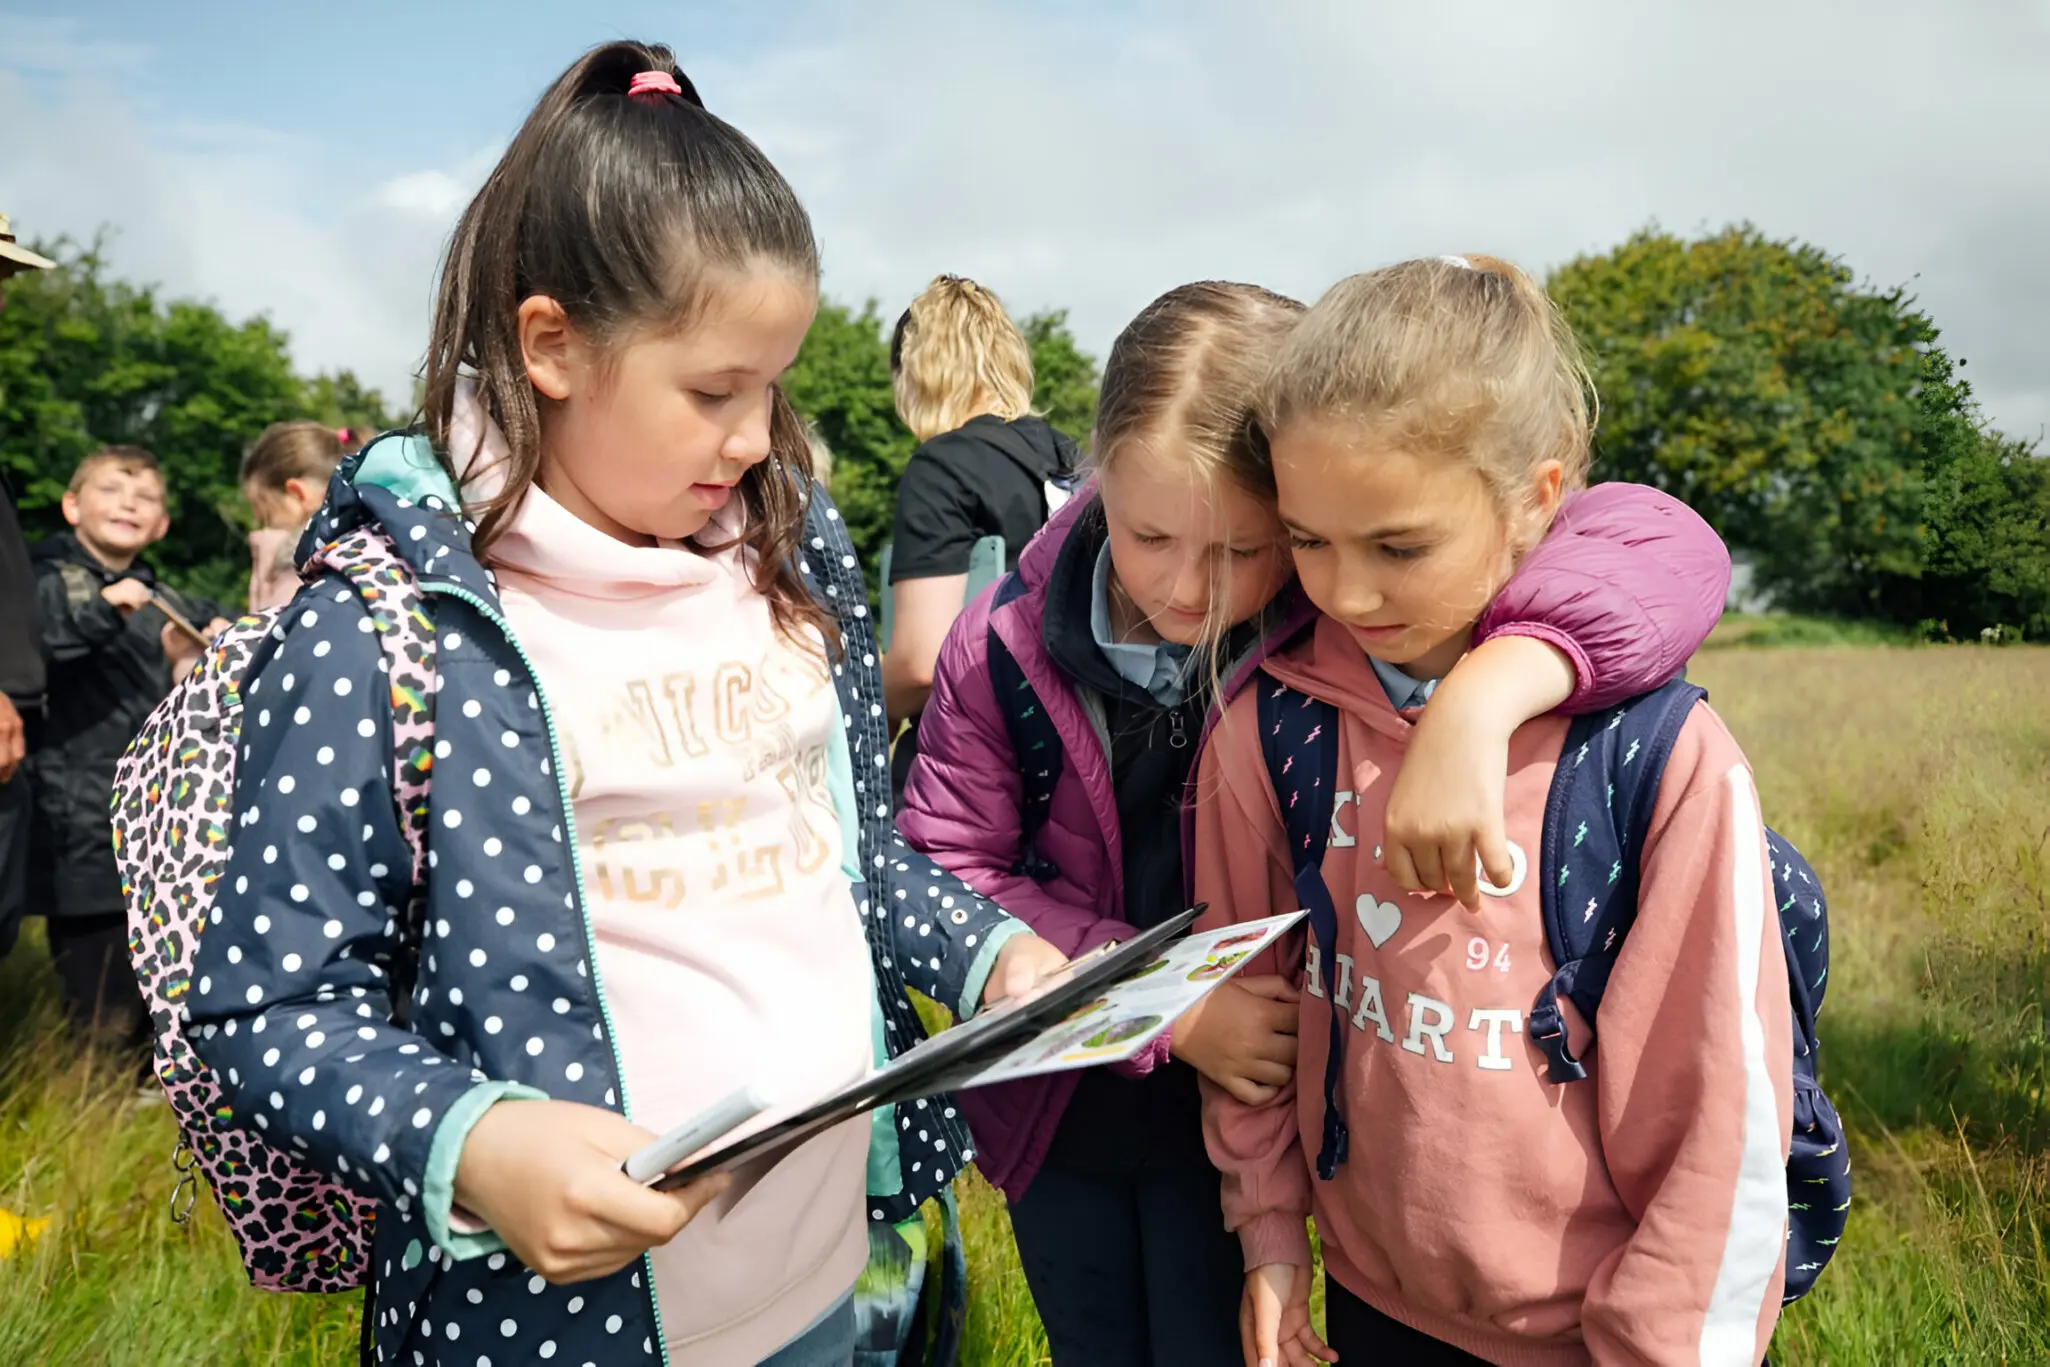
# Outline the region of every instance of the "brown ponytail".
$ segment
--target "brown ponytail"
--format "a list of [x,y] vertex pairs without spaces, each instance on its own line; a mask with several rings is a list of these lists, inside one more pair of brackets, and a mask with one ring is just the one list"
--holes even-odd
[[[459,483],[478,453],[447,449],[460,380],[470,378],[486,410],[503,432],[510,457],[503,492],[475,511],[475,546],[482,559],[536,479],[541,459],[539,403],[526,371],[516,330],[521,301],[542,294],[559,303],[578,332],[599,347],[618,346],[636,332],[686,330],[704,308],[718,272],[772,263],[815,286],[819,261],[809,218],[788,184],[751,140],[707,111],[666,47],[619,41],[590,50],[557,79],[544,94],[457,223],[442,269],[425,367],[423,414],[431,439]],[[831,628],[794,568],[793,555],[811,482],[809,451],[799,422],[792,442],[779,395],[770,457],[744,474],[738,491],[749,518],[742,540],[756,555],[755,581],[786,637],[808,624]],[[637,75],[667,72],[679,89],[629,92]]]

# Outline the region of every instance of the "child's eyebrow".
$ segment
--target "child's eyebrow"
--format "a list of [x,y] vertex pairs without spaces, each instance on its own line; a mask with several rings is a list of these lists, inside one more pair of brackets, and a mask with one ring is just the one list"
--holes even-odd
[[[1361,531],[1345,533],[1348,538],[1363,541],[1391,540],[1422,533],[1430,529],[1420,524],[1411,523],[1369,528]],[[1306,527],[1283,515],[1280,520],[1286,532],[1308,536],[1317,539],[1330,539],[1325,534]]]

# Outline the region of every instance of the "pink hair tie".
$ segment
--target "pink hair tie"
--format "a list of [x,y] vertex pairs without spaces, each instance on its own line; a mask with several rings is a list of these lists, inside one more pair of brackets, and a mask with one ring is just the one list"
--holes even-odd
[[650,70],[636,74],[632,79],[627,93],[630,97],[648,93],[682,95],[682,88],[674,77],[666,71]]

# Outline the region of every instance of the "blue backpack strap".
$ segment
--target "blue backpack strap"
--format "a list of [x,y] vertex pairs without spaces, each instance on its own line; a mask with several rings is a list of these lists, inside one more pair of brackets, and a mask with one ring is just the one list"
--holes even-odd
[[1799,850],[1769,827],[1765,834],[1788,972],[1793,1019],[1793,1120],[1787,1169],[1789,1223],[1784,1302],[1806,1295],[1832,1257],[1846,1227],[1852,1191],[1842,1122],[1817,1078],[1817,1018],[1827,983],[1829,944],[1826,902],[1819,879]]
[[1773,862],[1772,876],[1784,937],[1794,1015],[1797,1057],[1812,1047],[1825,990],[1829,961],[1829,942],[1826,903],[1819,877],[1798,850],[1776,831],[1766,828],[1767,853]]
[[1559,997],[1570,998],[1591,1029],[1617,954],[1636,915],[1640,857],[1672,745],[1705,691],[1680,679],[1604,712],[1580,716],[1572,724],[1549,792],[1542,835],[1541,912],[1556,973],[1540,992],[1528,1022],[1528,1037],[1545,1053],[1549,1080],[1560,1084],[1585,1078],[1585,1069],[1569,1048]]
[[[1021,667],[992,625],[987,634],[987,658],[991,685],[1008,732],[1021,779],[1019,857],[1011,872],[1043,883],[1055,877],[1059,869],[1039,851],[1038,840],[1048,818],[1053,797],[1062,772],[1064,753],[1061,738]],[[1013,571],[1000,580],[991,605],[991,613],[1023,595],[1029,586]]]
[[1254,682],[1260,739],[1268,773],[1286,824],[1297,901],[1307,911],[1325,997],[1331,1008],[1330,1033],[1324,1079],[1324,1113],[1322,1141],[1315,1168],[1321,1180],[1331,1180],[1348,1155],[1349,1137],[1338,1092],[1342,1070],[1343,1031],[1336,976],[1338,923],[1334,902],[1320,868],[1332,825],[1337,758],[1337,712],[1332,705],[1298,692],[1262,673]]

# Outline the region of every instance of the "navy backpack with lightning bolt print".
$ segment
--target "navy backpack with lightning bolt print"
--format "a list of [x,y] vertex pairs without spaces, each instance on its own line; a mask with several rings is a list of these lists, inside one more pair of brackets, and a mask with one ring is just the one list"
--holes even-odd
[[[1681,679],[1603,712],[1575,718],[1547,799],[1541,851],[1541,910],[1554,971],[1529,1014],[1526,1034],[1545,1056],[1548,1080],[1562,1085],[1584,1080],[1587,1071],[1569,1047],[1558,999],[1569,999],[1592,1030],[1614,962],[1637,912],[1639,862],[1672,746],[1704,690]],[[1785,1301],[1805,1295],[1833,1254],[1846,1225],[1851,1183],[1840,1118],[1818,1084],[1816,1021],[1827,979],[1829,950],[1826,908],[1820,881],[1793,845],[1768,828],[1765,834],[1787,962],[1793,1027],[1793,1120],[1787,1174],[1789,1211]],[[1288,827],[1295,888],[1319,947],[1327,999],[1335,1002],[1336,910],[1320,868],[1331,828],[1338,750],[1335,708],[1262,676],[1256,683],[1259,724],[1266,765]],[[1346,1159],[1348,1137],[1338,1096],[1343,1036],[1335,1008],[1324,1085],[1323,1143],[1315,1167],[1326,1181]]]

